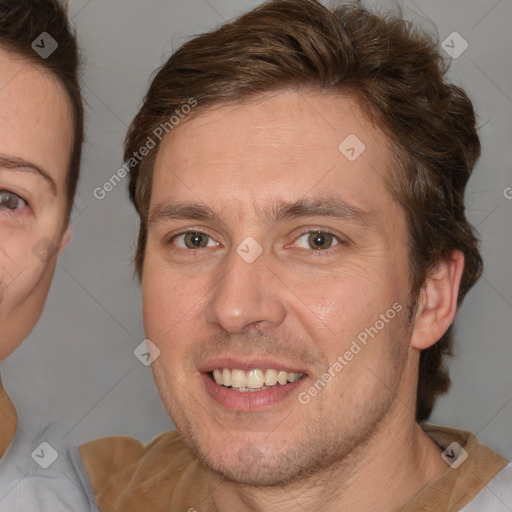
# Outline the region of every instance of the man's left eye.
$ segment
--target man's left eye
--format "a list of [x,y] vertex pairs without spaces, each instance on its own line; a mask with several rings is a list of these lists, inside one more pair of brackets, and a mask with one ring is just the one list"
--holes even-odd
[[213,240],[210,236],[204,233],[197,231],[191,231],[175,236],[172,241],[178,247],[185,249],[201,249],[207,247],[214,247],[220,245]]
[[331,233],[323,231],[313,231],[304,234],[297,238],[295,242],[295,246],[306,249],[323,250],[329,249],[341,243],[337,237]]

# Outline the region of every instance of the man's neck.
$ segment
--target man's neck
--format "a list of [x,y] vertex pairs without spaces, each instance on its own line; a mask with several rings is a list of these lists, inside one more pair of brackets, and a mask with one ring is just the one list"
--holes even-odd
[[448,469],[441,457],[441,451],[433,441],[411,420],[409,411],[409,419],[407,423],[403,417],[382,425],[369,442],[355,450],[350,456],[316,473],[311,477],[281,488],[255,487],[241,486],[226,482],[214,475],[210,475],[212,493],[218,512],[226,512],[232,510],[245,510],[253,512],[261,512],[271,510],[275,512],[286,511],[321,510],[325,512],[331,512],[343,510],[373,512],[393,511],[403,505],[423,488],[437,479]]

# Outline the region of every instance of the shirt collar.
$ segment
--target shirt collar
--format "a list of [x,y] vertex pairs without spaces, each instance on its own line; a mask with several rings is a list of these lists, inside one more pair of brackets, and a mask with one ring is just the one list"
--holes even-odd
[[429,437],[447,454],[444,461],[449,461],[459,449],[451,443],[456,443],[466,451],[467,457],[460,465],[453,464],[453,468],[447,465],[447,471],[437,480],[431,483],[404,506],[400,508],[400,512],[437,511],[451,511],[460,510],[470,502],[507,463],[505,459],[485,446],[480,444],[475,436],[469,432],[431,425],[422,424],[422,428]]

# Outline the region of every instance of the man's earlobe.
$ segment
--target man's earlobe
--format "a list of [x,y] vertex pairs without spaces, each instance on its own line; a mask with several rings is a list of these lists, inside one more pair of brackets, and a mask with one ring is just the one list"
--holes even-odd
[[464,266],[464,255],[460,250],[456,250],[451,253],[450,258],[442,261],[429,273],[425,284],[419,296],[414,328],[411,340],[411,346],[420,350],[428,348],[437,342],[446,331],[453,321],[457,308],[457,303],[459,288]]
[[71,238],[71,229],[69,225],[68,225],[65,230],[62,236],[59,248],[59,255],[64,251],[68,244]]

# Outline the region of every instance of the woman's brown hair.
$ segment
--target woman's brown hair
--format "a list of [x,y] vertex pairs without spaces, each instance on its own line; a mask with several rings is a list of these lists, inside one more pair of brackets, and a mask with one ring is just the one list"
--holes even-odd
[[[31,63],[40,67],[55,77],[66,92],[70,106],[73,124],[73,132],[71,154],[66,184],[68,204],[66,224],[69,220],[78,181],[82,146],[84,134],[84,115],[82,99],[79,81],[79,54],[74,34],[71,30],[66,11],[57,0],[0,0],[0,49],[7,50]],[[40,37],[45,32],[55,40],[59,46],[45,59],[33,49],[33,42],[39,45],[46,44],[35,39]]]

